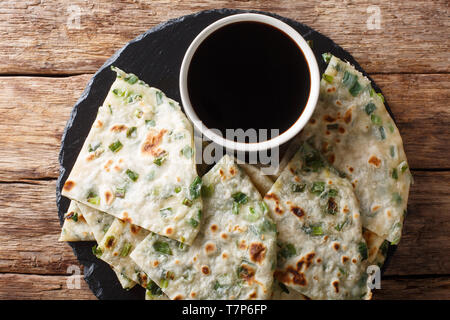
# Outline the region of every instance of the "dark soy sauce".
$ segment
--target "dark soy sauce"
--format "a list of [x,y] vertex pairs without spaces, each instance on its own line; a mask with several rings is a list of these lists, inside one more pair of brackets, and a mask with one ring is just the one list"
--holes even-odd
[[[203,41],[193,56],[188,72],[188,91],[192,106],[200,119],[209,128],[219,129],[225,138],[225,129],[279,129],[280,134],[287,130],[300,116],[308,100],[310,88],[310,78],[308,65],[302,52],[295,42],[282,31],[264,23],[252,22],[238,22],[226,26],[214,32]],[[267,138],[271,139],[270,130]]]

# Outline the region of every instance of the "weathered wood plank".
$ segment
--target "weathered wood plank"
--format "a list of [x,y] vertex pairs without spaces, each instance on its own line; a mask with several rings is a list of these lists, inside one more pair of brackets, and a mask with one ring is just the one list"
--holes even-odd
[[[39,181],[32,184],[16,183],[0,183],[0,272],[9,272],[43,274],[66,274],[68,266],[77,263],[70,248],[67,244],[57,242],[60,229],[55,206],[55,181]],[[385,275],[448,274],[450,269],[450,244],[448,232],[450,228],[450,200],[448,196],[450,183],[450,172],[414,172],[415,183],[412,189],[409,204],[409,211],[402,240]]]
[[[12,274],[0,274],[0,299],[17,300],[21,299],[24,300],[51,299],[64,300],[74,299],[81,300],[95,300],[96,298],[92,293],[83,279],[80,279],[80,289],[69,289],[67,284],[68,280],[70,286],[71,280],[66,276],[50,276],[34,275]],[[373,297],[374,300],[403,299],[450,299],[450,277],[440,277],[438,278],[406,279],[381,279],[381,290],[374,290]]]
[[49,276],[35,275],[13,274],[0,274],[0,300],[84,300],[95,300],[97,299],[90,290],[82,277],[79,280],[80,288],[72,287],[73,279],[69,279],[69,276]]
[[[16,181],[21,179],[54,178],[58,176],[57,156],[60,146],[60,138],[71,109],[83,90],[91,75],[84,75],[64,78],[30,77],[4,77],[0,79],[2,90],[0,90],[0,146],[0,181]],[[414,168],[450,168],[450,152],[447,146],[450,139],[450,132],[447,127],[450,122],[450,110],[447,106],[450,99],[450,80],[446,74],[426,74],[418,75],[400,74],[386,75],[375,75],[375,82],[379,83],[389,102],[399,124],[410,165]]]
[[450,277],[442,277],[438,278],[407,279],[389,279],[381,280],[381,290],[374,290],[373,299],[376,300],[446,300],[450,299]]
[[[93,72],[114,52],[127,42],[148,29],[171,18],[207,9],[226,7],[230,8],[253,9],[273,12],[307,24],[326,35],[351,52],[369,73],[413,72],[417,73],[446,72],[450,71],[448,20],[448,0],[426,1],[374,1],[370,0],[348,1],[313,0],[309,1],[280,0],[270,1],[222,1],[202,0],[174,1],[158,0],[148,1],[134,0],[114,2],[106,0],[92,1],[79,0],[49,1],[29,0],[25,1],[3,0],[0,6],[0,73],[12,74],[51,73],[77,74]],[[379,29],[369,30],[367,22],[379,8],[381,16]]]

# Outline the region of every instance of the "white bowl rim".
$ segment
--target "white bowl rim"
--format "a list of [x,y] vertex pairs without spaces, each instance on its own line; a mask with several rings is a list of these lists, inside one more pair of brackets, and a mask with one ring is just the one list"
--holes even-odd
[[[307,123],[312,115],[316,106],[319,94],[320,86],[320,74],[317,62],[313,52],[304,38],[294,29],[283,21],[267,15],[254,13],[241,13],[222,18],[211,24],[201,31],[192,42],[186,52],[183,59],[180,71],[179,86],[182,104],[187,115],[197,129],[208,138],[219,145],[227,149],[231,150],[247,152],[253,152],[262,151],[278,147],[287,142],[297,135]],[[205,126],[199,118],[193,108],[189,96],[187,86],[187,79],[189,67],[193,56],[200,45],[207,37],[215,31],[226,25],[238,22],[244,22],[249,21],[264,23],[272,26],[284,32],[298,45],[306,60],[310,73],[310,90],[308,99],[304,109],[299,118],[285,131],[274,138],[262,142],[250,143],[236,142],[224,138]]]

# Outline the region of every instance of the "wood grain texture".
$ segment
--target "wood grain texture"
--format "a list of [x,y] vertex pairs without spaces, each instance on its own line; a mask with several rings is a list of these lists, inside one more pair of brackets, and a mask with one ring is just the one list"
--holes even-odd
[[425,278],[403,279],[381,279],[381,290],[374,290],[373,297],[374,300],[450,300],[450,277],[440,277],[438,278]]
[[[67,244],[57,242],[60,228],[55,205],[55,194],[56,182],[53,180],[28,183],[0,183],[0,272],[6,272],[62,275],[67,273],[68,266],[77,263],[70,248]],[[404,230],[404,236],[395,255],[385,275],[450,274],[450,243],[448,239],[448,231],[450,227],[450,200],[448,196],[448,185],[450,185],[450,172],[414,172],[416,184],[412,187],[409,205],[409,213]]]
[[96,298],[90,290],[82,277],[79,280],[80,288],[69,289],[68,282],[70,287],[73,283],[73,279],[68,276],[49,276],[35,275],[13,274],[0,274],[0,300],[86,300],[95,300]]
[[[450,42],[447,0],[385,1],[377,0],[341,1],[321,0],[299,1],[292,0],[256,1],[228,1],[196,0],[178,1],[156,0],[151,1],[141,0],[116,1],[100,0],[96,1],[86,0],[21,0],[3,0],[0,4],[0,74],[49,74],[77,74],[94,72],[114,52],[127,42],[148,29],[168,19],[208,9],[227,8],[253,9],[273,12],[304,23],[323,33],[354,55],[368,73],[416,72],[421,73],[450,72],[449,50]],[[380,29],[368,30],[367,21],[373,13],[369,6],[377,6],[381,15]],[[79,26],[75,16],[79,13]]]
[[[91,75],[82,75],[62,78],[40,77],[0,77],[1,88],[0,93],[0,149],[3,153],[0,157],[0,181],[15,181],[26,179],[57,178],[59,167],[57,160],[62,132],[73,105],[81,94]],[[450,168],[450,159],[448,150],[450,114],[448,103],[450,99],[450,80],[446,74],[423,74],[419,75],[401,74],[383,75],[374,75],[374,80],[380,85],[388,100],[399,125],[409,162],[412,168]],[[11,99],[11,97],[20,97],[20,99]]]

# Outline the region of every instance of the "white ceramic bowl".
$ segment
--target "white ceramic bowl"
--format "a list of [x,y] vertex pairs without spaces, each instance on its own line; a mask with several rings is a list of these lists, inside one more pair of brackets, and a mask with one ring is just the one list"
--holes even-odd
[[[298,32],[288,25],[280,20],[263,14],[244,13],[229,16],[213,23],[204,29],[193,41],[186,52],[181,66],[179,84],[182,104],[187,115],[193,123],[196,129],[208,138],[221,146],[231,150],[249,152],[261,151],[278,147],[296,136],[306,124],[310,118],[314,110],[318,100],[320,80],[320,74],[316,59],[311,49],[306,41]],[[205,126],[194,110],[189,97],[187,82],[189,68],[192,58],[200,44],[211,34],[215,31],[229,24],[247,21],[258,22],[270,25],[284,32],[296,43],[303,53],[306,59],[310,74],[310,90],[308,99],[305,107],[301,115],[289,129],[274,138],[262,142],[252,143],[245,143],[228,140],[214,132]],[[285,121],[291,121],[289,118]]]

